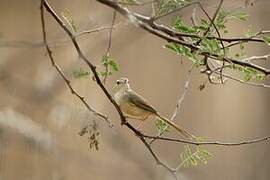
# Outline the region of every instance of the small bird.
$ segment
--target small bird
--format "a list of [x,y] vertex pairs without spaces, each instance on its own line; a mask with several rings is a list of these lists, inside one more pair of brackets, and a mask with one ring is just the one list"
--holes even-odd
[[196,137],[187,131],[185,130],[166,118],[160,115],[160,113],[145,99],[130,88],[129,81],[127,78],[120,78],[120,79],[116,81],[116,84],[113,89],[114,91],[114,98],[126,118],[128,118],[140,120],[143,122],[151,115],[153,115],[157,117],[165,122],[174,128],[186,137],[192,139],[196,139]]

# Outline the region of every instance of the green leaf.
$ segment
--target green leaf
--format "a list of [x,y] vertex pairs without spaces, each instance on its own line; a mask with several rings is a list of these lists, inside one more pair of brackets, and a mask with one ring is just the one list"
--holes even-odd
[[202,43],[201,41],[202,51],[207,52],[209,52],[211,54],[217,54],[221,55],[222,51],[221,51],[222,49],[221,48],[220,41],[219,41],[215,39],[211,39],[203,38]]
[[208,151],[205,149],[200,148],[202,147],[197,147],[194,152],[189,145],[186,145],[184,148],[184,153],[183,151],[180,155],[181,162],[180,166],[182,166],[186,168],[193,167],[199,165],[201,163],[202,163],[206,164],[208,161],[208,159],[212,157],[212,154]]
[[73,33],[77,32],[77,30],[74,19],[73,18],[70,11],[67,9],[66,9],[62,12],[61,13],[62,17],[64,18],[67,24],[71,29],[73,32]]
[[244,32],[244,36],[247,38],[250,38],[255,36],[256,34],[256,32],[252,26],[251,26],[246,30],[248,31]]
[[233,64],[229,65],[231,66],[227,66],[231,69],[233,69],[237,71],[242,73],[243,77],[242,79],[247,82],[252,80],[254,79],[258,81],[260,81],[264,79],[266,75],[261,72],[253,68],[249,67],[244,67],[239,65]]
[[169,132],[169,128],[168,124],[160,119],[157,119],[155,122],[155,126],[159,132],[164,132],[162,131],[166,132]]
[[200,60],[198,60],[195,54],[196,53],[192,53],[190,48],[186,47],[176,43],[168,43],[170,44],[166,44],[164,47],[172,51],[178,55],[181,55],[187,58],[193,62],[195,64],[199,66],[201,64]]
[[240,48],[242,51],[245,47],[243,43],[240,43]]
[[270,36],[264,36],[263,39],[266,44],[270,45]]
[[224,29],[226,28],[225,23],[227,22],[227,18],[230,13],[229,12],[224,10],[225,9],[221,9],[218,13],[218,14],[215,20],[215,24],[218,29]]
[[256,79],[257,81],[261,81],[265,78],[265,74],[261,74],[260,73],[256,74]]
[[193,28],[197,30],[198,31],[203,31],[204,32],[208,29],[209,25],[208,21],[207,21],[204,19],[200,19],[200,23],[199,24],[194,26]]
[[74,78],[76,78],[76,79],[88,77],[91,73],[88,71],[86,71],[80,68],[81,69],[75,70],[72,72]]
[[246,12],[242,11],[239,11],[232,13],[231,17],[238,20],[243,21],[247,21],[249,17],[249,16]]
[[199,31],[197,29],[185,24],[181,18],[180,17],[176,17],[174,18],[173,19],[171,25],[173,29],[179,32],[181,32],[191,34],[195,34]]
[[191,0],[160,0],[158,1],[157,2],[157,13],[158,15],[168,13],[166,12],[172,11],[179,7],[183,6],[191,2]]
[[117,71],[119,70],[117,62],[113,61],[109,61],[109,64],[112,70]]
[[102,77],[109,76],[113,74],[113,72],[117,72],[119,70],[119,66],[117,62],[116,63],[115,59],[110,56],[106,55],[104,55],[103,57],[102,55],[101,63],[106,69],[106,71],[102,71],[98,72],[98,75]]

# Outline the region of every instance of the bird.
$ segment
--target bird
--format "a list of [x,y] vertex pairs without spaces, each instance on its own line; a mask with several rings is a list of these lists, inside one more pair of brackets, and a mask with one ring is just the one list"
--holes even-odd
[[128,78],[123,77],[119,79],[116,82],[115,86],[113,87],[114,95],[114,99],[120,108],[126,118],[141,120],[143,124],[144,121],[148,119],[149,116],[155,116],[174,128],[184,136],[190,139],[195,139],[197,138],[186,130],[180,127],[176,124],[160,114],[145,98],[134,91],[130,87]]

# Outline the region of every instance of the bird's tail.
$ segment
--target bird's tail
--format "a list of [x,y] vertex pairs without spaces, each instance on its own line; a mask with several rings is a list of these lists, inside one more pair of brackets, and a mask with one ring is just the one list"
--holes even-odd
[[164,117],[157,113],[156,116],[168,124],[174,128],[183,135],[188,138],[192,140],[196,140],[197,139],[195,135],[194,137],[194,135],[190,133],[186,130],[185,129],[178,126],[178,125]]

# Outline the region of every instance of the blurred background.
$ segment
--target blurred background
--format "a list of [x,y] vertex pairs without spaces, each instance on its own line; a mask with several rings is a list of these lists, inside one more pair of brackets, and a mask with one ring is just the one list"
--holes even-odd
[[[157,165],[140,141],[127,129],[120,126],[118,114],[95,83],[89,78],[75,79],[72,74],[73,70],[87,69],[78,56],[67,36],[54,20],[46,13],[47,35],[56,61],[71,80],[74,88],[84,96],[92,107],[109,116],[115,125],[112,129],[104,121],[93,116],[70,92],[51,64],[42,43],[39,0],[0,0],[0,17],[1,21],[0,36],[0,180],[69,180],[142,179],[168,180],[173,178],[164,168]],[[179,111],[176,121],[197,136],[201,136],[210,141],[238,142],[244,139],[256,138],[268,135],[270,123],[269,118],[270,93],[268,89],[248,86],[229,81],[224,85],[214,85],[206,84],[204,91],[199,91],[198,87],[208,79],[195,68],[190,81],[190,88]],[[132,86],[136,91],[144,96],[163,114],[168,117],[172,114],[178,99],[183,92],[186,76],[191,64],[187,61],[172,53],[162,47],[166,42],[130,24],[118,13],[116,23],[120,24],[113,33],[111,55],[116,59],[120,66],[120,71],[109,78],[106,86],[111,90],[116,79],[123,76],[129,78]],[[263,142],[257,144],[234,147],[206,147],[214,156],[206,165],[202,164],[192,168],[181,168],[178,173],[179,177],[184,180],[202,179],[215,180],[268,180],[270,176],[270,157],[267,153],[270,149],[269,143]],[[59,15],[66,8],[71,12],[79,31],[91,29],[102,26],[109,26],[111,22],[113,11],[93,0],[59,0],[49,2]],[[228,36],[234,37],[242,34],[245,28],[250,24],[256,28],[270,29],[269,23],[270,11],[270,1],[264,0],[257,0],[252,6],[248,6],[247,10],[251,17],[248,23],[230,23]],[[109,30],[82,36],[78,40],[86,56],[90,58],[93,63],[98,64],[106,51]],[[180,162],[179,154],[183,151],[184,145],[164,142],[156,142],[153,147],[163,160],[172,166],[177,166]],[[84,125],[95,120],[98,124],[98,132],[99,150],[90,149],[87,136],[80,137],[78,133]],[[255,44],[248,47],[248,55],[259,55],[266,54],[270,51],[264,46]],[[224,8],[229,9],[244,6],[244,0],[224,0]],[[202,2],[211,15],[219,2],[214,0],[206,0]],[[143,131],[149,134],[155,134],[154,119],[150,119],[143,127]],[[190,17],[192,10],[188,9],[180,13],[184,17]],[[149,13],[149,8],[144,8],[140,12]],[[178,136],[173,130],[169,136]],[[135,126],[139,123],[132,121]]]

